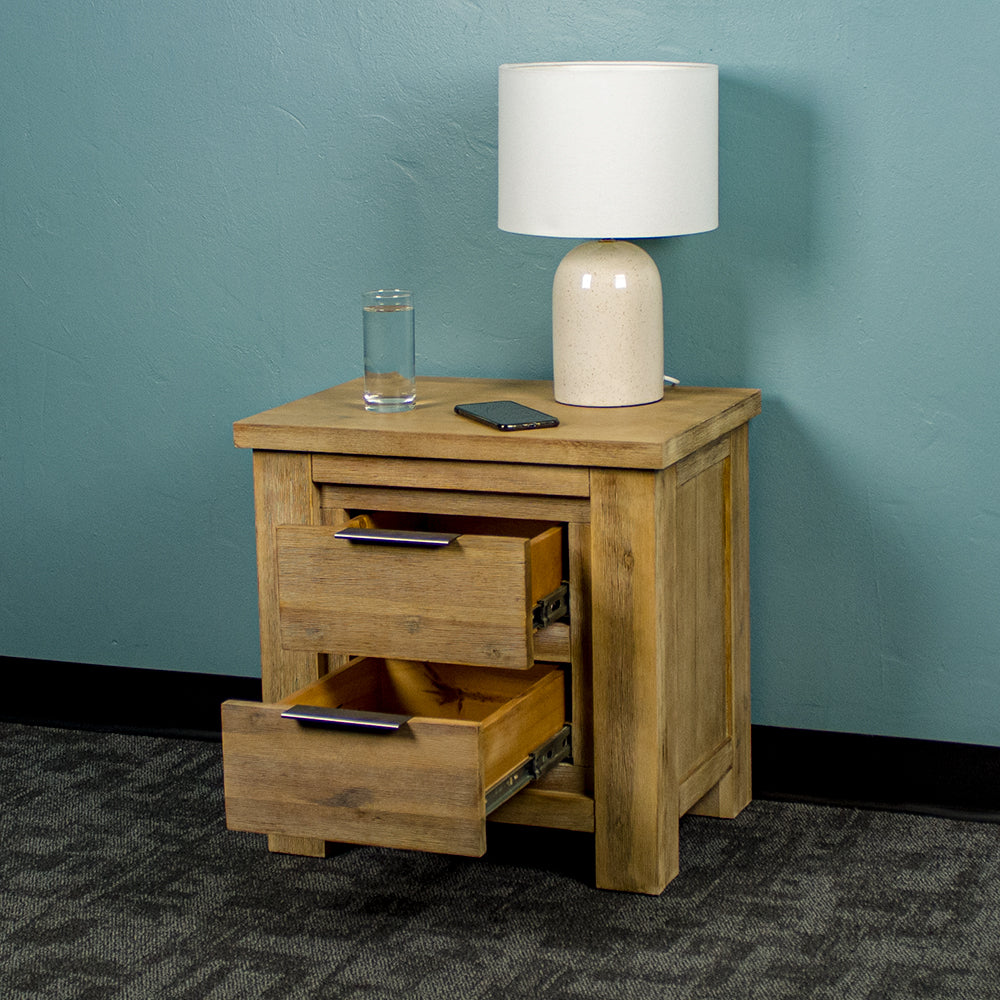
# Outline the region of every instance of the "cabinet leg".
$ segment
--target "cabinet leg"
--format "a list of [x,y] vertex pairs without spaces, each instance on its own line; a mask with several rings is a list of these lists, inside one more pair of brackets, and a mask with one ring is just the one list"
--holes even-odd
[[280,834],[272,834],[267,836],[269,852],[290,854],[321,858],[326,857],[326,841],[320,839],[299,837]]
[[660,472],[628,470],[593,470],[591,485],[593,695],[596,879],[598,887],[658,894],[679,871],[678,820],[679,794],[673,749],[676,676],[670,644],[675,631],[676,600],[671,583],[675,558],[676,473],[670,469]]
[[[286,650],[281,646],[274,533],[277,524],[317,524],[320,518],[319,495],[311,476],[311,459],[308,454],[262,451],[254,451],[254,464],[263,697],[265,701],[276,701],[319,677],[325,665],[325,658],[314,653]],[[322,840],[270,834],[268,844],[271,852],[323,857],[326,853],[326,843]]]

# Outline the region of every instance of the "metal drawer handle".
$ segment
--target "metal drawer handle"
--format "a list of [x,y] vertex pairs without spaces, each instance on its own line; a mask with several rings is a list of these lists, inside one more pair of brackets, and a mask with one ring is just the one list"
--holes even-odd
[[425,547],[441,547],[449,544],[459,537],[459,533],[382,529],[348,526],[335,532],[334,537],[360,543],[405,545]]
[[397,731],[410,720],[412,716],[338,708],[334,708],[305,705],[297,705],[281,713],[281,717],[296,720],[303,723],[329,726],[367,732],[381,732],[385,733]]

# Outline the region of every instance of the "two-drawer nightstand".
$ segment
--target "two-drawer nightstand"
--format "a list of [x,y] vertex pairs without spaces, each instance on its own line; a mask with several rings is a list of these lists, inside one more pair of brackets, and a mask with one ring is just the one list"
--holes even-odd
[[[476,855],[485,849],[486,820],[594,832],[597,886],[658,894],[678,872],[678,819],[686,812],[732,818],[751,801],[748,555],[748,421],[761,410],[758,390],[677,387],[655,404],[610,410],[555,404],[548,382],[420,378],[416,408],[396,415],[365,412],[358,379],[235,423],[235,444],[253,449],[264,703],[227,702],[222,712],[228,825],[269,835],[271,850],[322,855],[327,841],[370,843]],[[454,404],[509,398],[559,417],[558,428],[502,433],[454,414]],[[367,544],[336,535],[350,525],[411,535],[447,533],[433,545]],[[539,754],[558,763],[540,768]]]

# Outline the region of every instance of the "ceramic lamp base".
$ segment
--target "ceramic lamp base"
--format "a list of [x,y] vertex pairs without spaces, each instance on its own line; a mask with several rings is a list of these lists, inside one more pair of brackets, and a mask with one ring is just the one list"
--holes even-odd
[[553,357],[555,400],[566,404],[597,407],[612,407],[644,404],[662,399],[664,384],[662,301],[661,279],[654,260],[640,247],[625,241],[603,240],[580,244],[565,255],[556,272],[553,285]]

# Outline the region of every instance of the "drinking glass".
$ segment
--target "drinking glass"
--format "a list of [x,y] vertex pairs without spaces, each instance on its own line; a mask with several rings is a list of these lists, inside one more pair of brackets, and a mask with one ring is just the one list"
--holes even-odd
[[364,403],[367,410],[385,413],[405,411],[413,408],[416,396],[415,373],[414,307],[412,292],[398,289],[380,289],[363,292],[364,389]]

